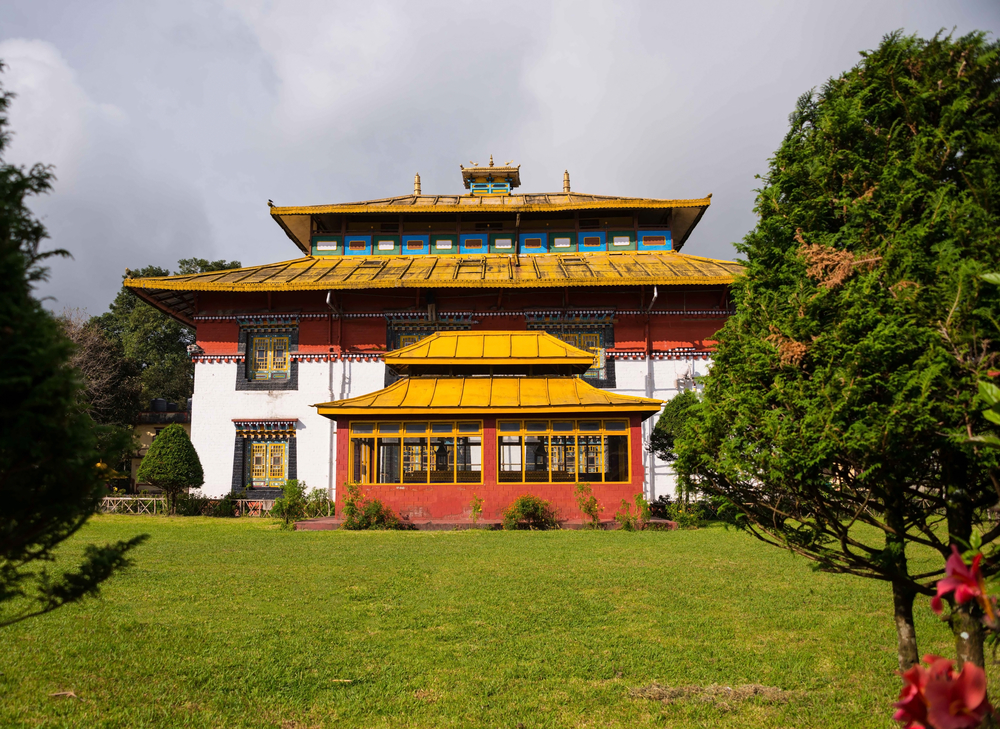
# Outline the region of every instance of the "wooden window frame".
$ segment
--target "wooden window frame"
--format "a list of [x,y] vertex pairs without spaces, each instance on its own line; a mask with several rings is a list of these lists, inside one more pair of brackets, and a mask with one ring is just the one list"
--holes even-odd
[[[618,484],[631,483],[633,470],[631,441],[632,435],[631,423],[628,418],[581,418],[577,416],[567,418],[509,419],[497,419],[495,432],[497,440],[496,477],[498,484],[534,485],[565,485],[579,483],[599,483]],[[552,436],[574,436],[575,480],[552,481]],[[547,438],[546,445],[548,479],[544,481],[526,481],[526,465],[527,461],[526,440],[528,436],[541,436]],[[605,480],[606,468],[604,457],[606,446],[605,438],[612,435],[625,435],[627,459],[624,480]],[[505,436],[520,437],[520,453],[521,481],[501,480],[500,461],[500,438]],[[595,478],[583,478],[580,469],[580,449],[579,436],[600,436],[600,460]],[[560,422],[570,421],[574,424],[572,430],[555,430],[552,426],[553,421]],[[598,430],[581,430],[580,422],[596,421],[599,425]],[[526,426],[527,422],[546,422],[545,430],[528,430]],[[606,423],[625,422],[625,429],[609,429]],[[503,430],[500,424],[514,424],[520,425],[517,430]],[[511,470],[502,473],[516,473]]]
[[[250,380],[255,381],[273,380],[288,381],[291,377],[291,337],[287,334],[276,335],[270,334],[251,334],[249,340]],[[265,356],[263,360],[258,359],[258,344],[262,341],[267,343],[264,349]],[[279,363],[275,354],[279,341],[283,346],[283,358]]]
[[[468,419],[442,420],[429,419],[406,421],[352,421],[349,426],[348,467],[348,478],[354,484],[355,462],[355,452],[354,441],[359,440],[374,440],[368,470],[375,478],[367,482],[362,481],[359,485],[380,485],[395,486],[418,485],[481,485],[486,464],[482,462],[485,451],[485,436],[483,420]],[[429,452],[431,437],[444,436],[453,438],[453,455],[451,469],[452,481],[435,481],[431,479],[432,472],[441,473],[428,468],[424,481],[403,481],[403,470],[405,459],[405,439],[410,438],[423,438]],[[477,480],[458,480],[457,439],[462,437],[478,437],[480,450],[479,470],[465,472],[478,474]],[[398,476],[396,481],[379,482],[379,441],[383,438],[399,438],[399,459]],[[415,434],[405,432],[407,423],[426,423],[427,427],[423,433]],[[442,430],[434,432],[433,425],[451,424],[451,430],[446,433]],[[355,425],[366,426],[372,424],[371,432],[355,432]],[[461,430],[461,425],[476,425],[477,431]],[[394,426],[399,426],[394,430],[390,430]]]

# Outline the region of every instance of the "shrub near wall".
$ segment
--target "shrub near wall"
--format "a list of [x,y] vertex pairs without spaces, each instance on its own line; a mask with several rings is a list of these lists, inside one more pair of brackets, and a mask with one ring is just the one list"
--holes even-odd
[[503,529],[508,530],[522,529],[539,530],[558,528],[555,510],[549,502],[529,494],[518,497],[515,501],[502,512],[502,521]]

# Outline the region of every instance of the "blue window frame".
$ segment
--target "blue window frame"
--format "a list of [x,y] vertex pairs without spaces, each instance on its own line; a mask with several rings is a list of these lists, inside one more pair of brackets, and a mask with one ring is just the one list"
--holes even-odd
[[521,254],[542,253],[548,252],[548,233],[521,233],[519,237],[519,249]]
[[430,237],[427,235],[404,235],[402,238],[402,254],[407,255],[420,255],[430,253]]
[[581,231],[578,235],[578,249],[580,253],[607,251],[606,239],[606,235],[604,231]]
[[487,233],[462,234],[460,237],[460,252],[464,254],[486,254],[488,251],[488,243],[489,237]]
[[656,231],[648,230],[639,232],[638,250],[649,251],[667,251],[672,250],[672,242],[670,230],[660,230]]
[[347,235],[344,240],[345,255],[371,255],[372,249],[372,237],[369,235]]

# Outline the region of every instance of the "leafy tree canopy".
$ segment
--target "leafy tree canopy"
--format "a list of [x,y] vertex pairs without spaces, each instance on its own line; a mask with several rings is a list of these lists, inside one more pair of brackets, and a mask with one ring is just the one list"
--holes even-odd
[[0,394],[0,620],[0,626],[13,623],[97,593],[102,582],[129,563],[127,553],[144,539],[145,535],[111,545],[87,547],[83,559],[75,567],[52,574],[44,566],[53,562],[55,548],[79,530],[94,511],[104,492],[100,462],[120,450],[120,444],[99,440],[102,431],[86,411],[79,373],[69,365],[74,349],[58,323],[32,295],[31,283],[45,279],[46,270],[38,265],[40,260],[63,251],[40,252],[40,245],[47,236],[44,226],[30,213],[25,198],[49,191],[53,177],[50,169],[38,164],[29,169],[4,163],[2,155],[9,142],[6,111],[13,95],[0,89]]
[[[997,349],[981,338],[998,293],[983,286],[979,275],[1000,265],[1000,47],[980,33],[924,40],[895,33],[848,72],[799,99],[787,135],[772,159],[757,198],[758,224],[738,247],[746,259],[746,273],[732,288],[738,311],[721,330],[713,369],[707,379],[697,425],[676,443],[678,469],[707,491],[726,496],[744,512],[756,536],[817,560],[821,568],[887,580],[893,585],[902,667],[917,661],[911,613],[914,593],[929,593],[939,572],[912,575],[907,560],[906,545],[915,541],[949,555],[949,542],[967,541],[984,508],[998,502],[990,472],[997,464],[996,455],[985,456],[960,435],[980,431],[983,421],[975,402],[977,381]],[[959,656],[982,662],[980,635],[959,646]],[[863,521],[883,537],[874,540],[853,527]],[[995,527],[984,536],[987,542],[999,536]]]
[[[159,397],[183,404],[193,391],[193,366],[187,353],[187,346],[195,342],[194,331],[141,300],[123,286],[105,314],[93,318],[94,322],[102,329],[110,340],[119,344],[125,357],[134,362],[141,372],[142,398],[145,403]],[[179,259],[176,274],[189,274],[242,267],[240,261],[210,260],[195,258]],[[171,275],[169,270],[156,266],[147,266],[127,273],[132,277],[153,277]]]

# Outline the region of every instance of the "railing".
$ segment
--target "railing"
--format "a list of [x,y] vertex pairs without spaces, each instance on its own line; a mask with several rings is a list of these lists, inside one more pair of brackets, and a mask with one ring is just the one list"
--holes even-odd
[[236,500],[238,516],[255,517],[270,517],[275,501],[274,499],[266,500],[244,499]]
[[[127,496],[117,497],[108,496],[103,498],[99,508],[100,513],[113,514],[147,514],[152,515],[168,513],[168,503],[166,497]],[[235,507],[233,515],[239,517],[271,517],[276,499],[238,499],[233,502]],[[333,502],[325,502],[324,504],[308,509],[305,519],[333,515]],[[222,499],[204,499],[202,509],[202,515],[210,515]]]
[[114,497],[108,496],[103,498],[100,507],[101,513],[116,514],[165,514],[167,510],[167,501],[165,497]]

